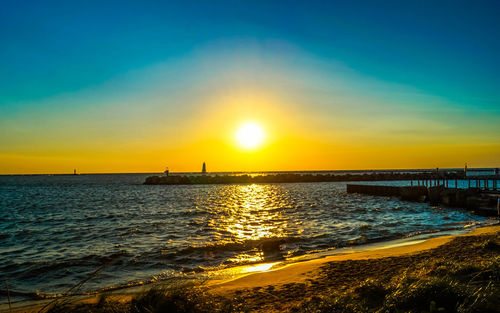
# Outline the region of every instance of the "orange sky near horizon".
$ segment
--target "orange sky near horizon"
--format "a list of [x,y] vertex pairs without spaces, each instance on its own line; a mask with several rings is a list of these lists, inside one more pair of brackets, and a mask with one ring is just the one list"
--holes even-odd
[[[170,172],[200,172],[202,162],[207,162],[208,172],[229,171],[285,171],[289,170],[396,169],[419,168],[461,168],[464,164],[461,158],[481,160],[481,163],[469,163],[469,167],[498,167],[494,155],[500,153],[500,147],[483,145],[475,147],[455,145],[445,146],[440,145],[431,150],[427,147],[363,147],[347,146],[330,147],[326,144],[320,145],[295,138],[288,138],[292,140],[264,147],[260,150],[249,152],[240,151],[231,145],[215,141],[207,141],[192,147],[187,146],[174,150],[161,150],[130,153],[125,157],[122,153],[109,154],[104,158],[101,153],[88,153],[77,157],[67,156],[0,156],[1,162],[0,171],[4,174],[49,174],[72,173],[74,168],[80,173],[123,173],[160,172],[164,170],[164,166],[169,166]],[[386,158],[386,154],[398,154],[401,158],[400,162]],[[297,143],[304,148],[299,149],[291,142]],[[170,157],[168,155],[187,156],[178,158]],[[451,161],[437,163],[436,159]],[[8,170],[16,167],[16,171]]]

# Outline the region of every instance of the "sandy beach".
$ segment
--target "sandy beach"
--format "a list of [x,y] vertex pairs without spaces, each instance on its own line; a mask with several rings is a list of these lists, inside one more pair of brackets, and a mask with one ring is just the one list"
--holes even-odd
[[278,311],[292,307],[296,303],[331,289],[346,290],[367,279],[375,279],[380,280],[389,279],[402,271],[411,270],[414,266],[427,260],[463,260],[469,262],[480,262],[481,259],[498,257],[500,253],[496,251],[486,254],[473,245],[488,237],[498,236],[500,232],[500,226],[478,228],[469,233],[455,236],[444,236],[432,238],[418,243],[394,247],[389,246],[370,250],[330,256],[323,258],[293,264],[277,269],[256,273],[218,284],[212,287],[211,292],[220,294],[230,297],[240,297],[247,303],[254,302],[254,309],[265,311]]
[[[500,225],[474,229],[471,233],[453,236],[442,236],[424,240],[396,245],[381,245],[375,248],[365,249],[289,264],[279,268],[256,272],[224,281],[212,281],[195,288],[204,294],[220,299],[228,299],[249,311],[271,312],[276,311],[287,311],[295,309],[303,302],[319,296],[348,291],[366,281],[378,281],[387,282],[403,273],[421,275],[422,269],[436,263],[453,261],[477,264],[500,257],[500,251],[496,249],[484,249],[483,242],[499,239]],[[125,306],[140,293],[144,293],[144,287],[140,290],[119,290],[107,294],[107,300]],[[38,312],[48,301],[35,303],[17,303],[13,312]],[[101,294],[92,296],[75,298],[69,302],[73,305],[95,306],[101,298]],[[3,306],[2,311],[8,311],[8,307]],[[155,287],[154,283],[145,288]]]

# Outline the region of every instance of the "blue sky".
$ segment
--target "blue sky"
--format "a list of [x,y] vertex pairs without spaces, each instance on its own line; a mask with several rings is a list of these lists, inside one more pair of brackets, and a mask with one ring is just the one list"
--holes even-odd
[[327,1],[315,3],[252,1],[193,1],[169,2],[103,1],[3,1],[0,13],[0,37],[2,44],[0,64],[2,80],[2,101],[34,99],[98,84],[126,71],[150,65],[188,52],[214,40],[252,38],[261,40],[278,39],[291,42],[316,55],[337,60],[362,73],[382,79],[411,85],[432,93],[441,94],[459,100],[479,99],[498,104],[500,33],[497,19],[500,12],[500,4],[495,1],[368,1],[360,3]]
[[[7,142],[12,121],[29,124],[35,120],[20,117],[34,111],[41,115],[50,115],[61,108],[59,98],[70,97],[75,108],[66,110],[67,118],[79,111],[78,106],[87,107],[99,102],[120,101],[117,89],[128,95],[139,86],[175,86],[181,81],[188,81],[186,90],[192,91],[210,81],[210,73],[222,73],[228,63],[234,70],[251,59],[264,68],[279,64],[279,72],[289,71],[308,78],[302,84],[310,89],[302,95],[305,99],[317,97],[309,87],[333,80],[342,84],[356,96],[376,97],[377,102],[383,102],[389,98],[406,106],[413,105],[416,111],[431,107],[441,114],[449,115],[448,124],[464,123],[476,127],[500,117],[500,65],[499,61],[500,37],[500,3],[495,1],[178,1],[3,1],[0,5],[0,127],[4,133],[0,138]],[[477,134],[477,140],[487,136],[490,143],[499,144],[499,135],[492,135],[500,127],[491,125]],[[147,78],[153,68],[168,68],[174,75],[162,76],[161,82]],[[319,114],[328,112],[329,100],[324,98],[324,105],[315,107]],[[249,70],[244,70],[249,80],[264,79]],[[12,153],[17,147],[4,148],[3,153]],[[200,71],[196,68],[207,63],[213,64]],[[225,65],[224,56],[230,60]]]

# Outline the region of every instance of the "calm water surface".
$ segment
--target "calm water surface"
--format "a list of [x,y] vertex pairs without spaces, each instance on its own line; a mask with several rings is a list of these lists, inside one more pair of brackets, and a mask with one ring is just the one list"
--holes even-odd
[[[424,232],[462,228],[466,225],[484,219],[461,210],[431,208],[428,204],[407,202],[391,198],[346,194],[344,182],[247,185],[147,186],[141,184],[149,174],[115,174],[111,175],[46,176],[0,176],[0,272],[3,279],[7,279],[12,290],[21,293],[38,292],[43,294],[62,293],[101,267],[101,271],[83,286],[82,290],[87,291],[112,286],[167,278],[182,274],[291,257],[332,248],[405,237]],[[270,238],[285,240],[280,254],[264,255],[259,247]],[[390,184],[408,184],[408,182],[390,182]]]

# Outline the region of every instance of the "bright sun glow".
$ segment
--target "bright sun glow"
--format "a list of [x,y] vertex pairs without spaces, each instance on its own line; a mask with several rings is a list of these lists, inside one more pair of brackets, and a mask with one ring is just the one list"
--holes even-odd
[[252,122],[248,122],[240,126],[236,133],[236,140],[238,144],[242,147],[246,149],[253,149],[258,147],[263,142],[264,136],[264,132],[260,126],[256,123]]

